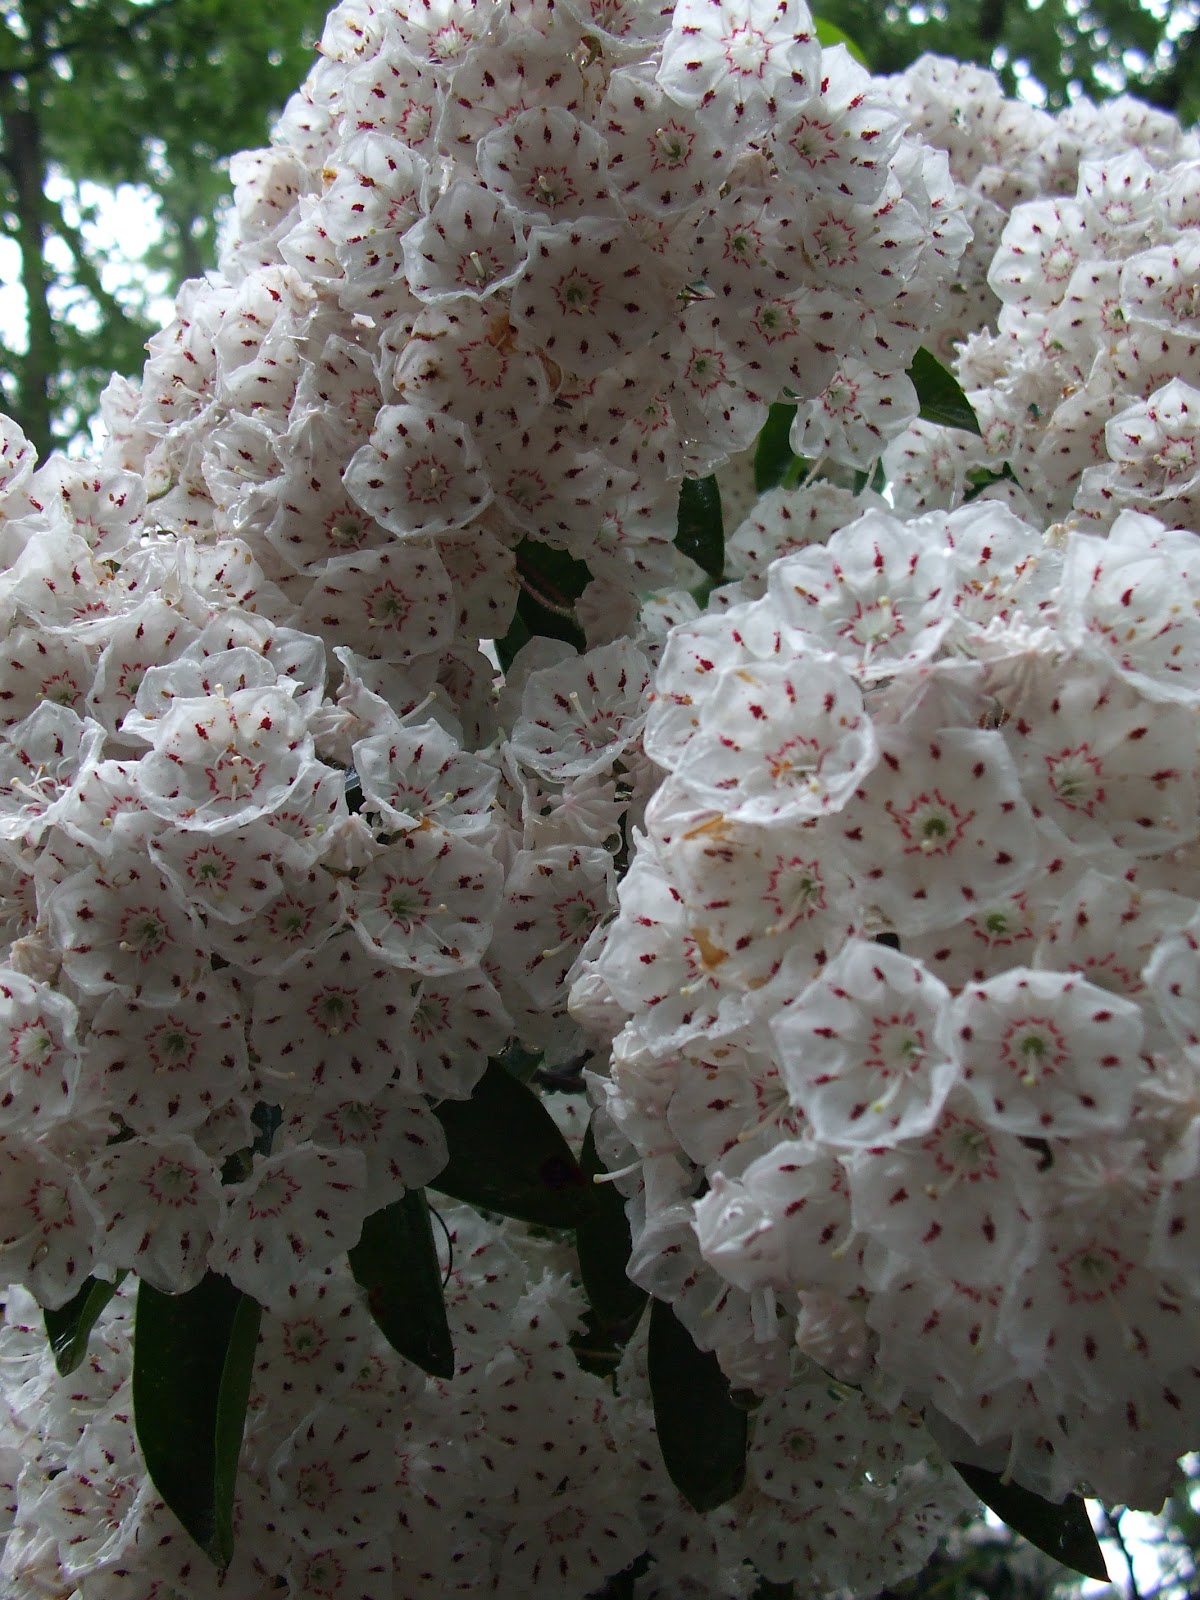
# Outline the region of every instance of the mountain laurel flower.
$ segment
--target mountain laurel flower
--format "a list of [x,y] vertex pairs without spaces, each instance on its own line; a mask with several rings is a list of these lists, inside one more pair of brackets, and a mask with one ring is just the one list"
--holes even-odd
[[501,896],[503,872],[499,862],[491,854],[435,823],[401,834],[354,882],[349,905],[351,923],[366,948],[390,965],[425,976],[438,976],[477,966],[488,945]]
[[177,827],[215,835],[239,829],[280,808],[290,798],[304,771],[314,765],[312,740],[304,716],[289,694],[279,689],[247,689],[201,701],[177,699],[156,725],[154,749],[142,758],[136,769],[139,787],[149,810]]
[[950,992],[919,963],[885,947],[853,939],[772,1026],[792,1101],[803,1109],[818,1138],[837,1147],[883,1147],[928,1131],[960,1073],[956,1052],[943,1041]]
[[464,424],[405,404],[381,408],[369,441],[358,450],[347,465],[343,480],[351,497],[383,527],[401,538],[416,538],[463,527],[485,509],[493,493],[481,467],[477,447]]
[[258,1159],[248,1179],[226,1187],[228,1203],[223,1225],[209,1250],[209,1265],[263,1304],[285,1303],[289,1287],[298,1279],[313,1276],[357,1242],[368,1207],[365,1158],[358,1149],[323,1150],[311,1142],[303,1142],[272,1156]]
[[1141,1057],[1142,1024],[1138,1006],[1073,975],[1017,969],[982,984],[966,987],[947,1016],[944,1037],[960,1051],[963,1083],[992,1127],[1027,1136],[1069,1138],[1125,1125],[1134,1096],[1147,1069]]

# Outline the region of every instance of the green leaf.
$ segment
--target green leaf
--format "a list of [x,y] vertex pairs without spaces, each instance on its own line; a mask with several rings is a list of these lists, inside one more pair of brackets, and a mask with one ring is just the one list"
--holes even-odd
[[713,1510],[735,1496],[744,1483],[748,1427],[747,1413],[732,1403],[728,1384],[713,1353],[700,1352],[668,1304],[656,1299],[652,1302],[648,1344],[648,1372],[659,1444],[667,1471],[678,1489],[698,1513]]
[[993,485],[1002,481],[1019,482],[1009,462],[1005,461],[998,470],[980,467],[971,470],[966,476],[969,487],[963,498],[963,503],[968,504]]
[[1084,1500],[1076,1495],[1068,1496],[1062,1503],[1056,1504],[1019,1485],[1004,1482],[998,1474],[968,1464],[952,1463],[970,1489],[1013,1530],[1038,1548],[1075,1572],[1102,1582],[1108,1580],[1108,1574],[1099,1542],[1090,1522]]
[[680,487],[675,545],[686,556],[695,562],[714,580],[721,581],[724,570],[724,530],[720,494],[715,475],[701,479],[685,480]]
[[453,1378],[455,1369],[455,1356],[445,1309],[441,1271],[427,1202],[423,1190],[411,1189],[399,1200],[366,1219],[358,1244],[349,1251],[349,1261],[355,1279],[367,1293],[367,1304],[377,1325],[394,1349],[434,1377]]
[[647,1551],[641,1555],[628,1567],[622,1571],[609,1577],[602,1588],[593,1592],[585,1600],[633,1600],[637,1580],[648,1571],[651,1565],[651,1557]]
[[[590,1305],[601,1329],[622,1344],[632,1335],[649,1296],[629,1279],[625,1271],[633,1247],[622,1195],[611,1182],[591,1183],[587,1214],[579,1224],[576,1233],[581,1279]],[[605,1170],[596,1152],[592,1122],[588,1125],[579,1163],[588,1180]]]
[[540,636],[562,639],[582,651],[586,643],[583,631],[575,615],[575,604],[592,578],[585,563],[538,540],[526,537],[516,548],[515,558],[520,590],[516,612],[508,634],[496,646],[503,667],[527,637]]
[[767,420],[758,438],[754,462],[754,479],[756,491],[763,493],[782,484],[796,459],[790,445],[790,429],[797,410],[797,404],[780,402],[770,406]]
[[865,54],[855,41],[838,26],[820,17],[813,17],[813,23],[815,34],[822,47],[829,48],[838,44],[845,45],[850,55],[863,66],[870,70],[870,64]]
[[262,1312],[259,1304],[248,1295],[241,1294],[233,1316],[219,1387],[215,1431],[214,1498],[217,1546],[220,1553],[219,1565],[226,1566],[232,1557],[234,1541],[233,1516],[238,1465],[251,1386]]
[[544,1051],[529,1051],[516,1040],[512,1040],[498,1055],[492,1058],[512,1076],[522,1083],[529,1083],[540,1067],[544,1057]]
[[435,1110],[447,1137],[449,1164],[438,1174],[434,1188],[479,1208],[544,1226],[574,1228],[588,1216],[589,1183],[540,1097],[493,1060],[468,1101],[445,1101]]
[[495,641],[495,646],[500,667],[506,674],[512,661],[523,646],[532,636],[529,629],[521,615],[519,604],[507,633],[502,638]]
[[165,1295],[143,1281],[138,1288],[134,1331],[133,1396],[135,1429],[148,1473],[157,1490],[188,1533],[219,1569],[227,1567],[233,1554],[233,1507],[237,1467],[262,1309],[224,1277],[210,1272],[194,1289],[179,1295]]
[[920,406],[920,416],[924,420],[981,435],[981,427],[965,393],[954,377],[929,351],[922,347],[918,351],[907,373],[916,390]]
[[78,1368],[86,1354],[90,1333],[104,1308],[112,1298],[125,1273],[121,1272],[113,1283],[89,1277],[71,1300],[56,1310],[45,1309],[43,1316],[47,1335],[58,1372],[65,1376]]

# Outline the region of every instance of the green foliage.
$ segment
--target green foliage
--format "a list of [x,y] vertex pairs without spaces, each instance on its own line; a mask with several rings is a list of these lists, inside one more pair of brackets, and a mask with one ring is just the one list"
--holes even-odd
[[830,48],[839,44],[845,45],[849,53],[863,66],[868,66],[867,56],[855,40],[848,35],[844,30],[828,20],[818,16],[814,18],[814,30],[819,41],[824,48]]
[[260,1307],[223,1277],[210,1272],[194,1289],[180,1295],[164,1295],[142,1281],[137,1292],[133,1372],[134,1423],[147,1472],[159,1494],[197,1544],[220,1569],[229,1565],[233,1551],[233,1510],[237,1468],[259,1328]]
[[703,479],[685,480],[680,487],[675,545],[681,552],[699,565],[710,578],[718,582],[722,579],[724,568],[724,529],[720,492],[714,475]]
[[604,1331],[628,1338],[639,1319],[647,1301],[647,1293],[629,1280],[625,1270],[631,1251],[631,1235],[621,1194],[611,1182],[593,1183],[591,1178],[606,1171],[596,1151],[593,1128],[589,1122],[579,1163],[590,1184],[588,1210],[578,1225],[576,1234],[581,1277],[590,1305]]
[[522,644],[534,635],[561,639],[581,651],[585,646],[585,636],[575,614],[575,605],[592,577],[585,563],[541,541],[526,537],[517,547],[515,557],[520,589],[516,612],[507,635],[496,643],[501,666],[506,668]]
[[436,1190],[479,1208],[543,1226],[573,1229],[587,1214],[591,1186],[539,1095],[493,1061],[467,1101],[444,1101],[436,1110],[448,1140],[449,1162],[436,1178]]
[[423,1190],[409,1190],[402,1198],[366,1219],[358,1244],[348,1252],[354,1278],[367,1293],[367,1305],[378,1327],[395,1350],[433,1376],[452,1379],[455,1369],[454,1351],[445,1309],[442,1279],[428,1205]]
[[113,1283],[89,1277],[74,1296],[62,1308],[44,1310],[43,1317],[47,1335],[58,1372],[64,1376],[77,1369],[85,1357],[90,1334],[101,1313],[112,1298],[125,1273],[121,1273]]
[[1038,1548],[1081,1575],[1102,1581],[1108,1578],[1107,1567],[1083,1499],[1072,1495],[1059,1504],[1053,1503],[1034,1493],[981,1468],[955,1463],[956,1468],[970,1489],[1012,1529]]
[[797,404],[779,402],[770,407],[767,421],[760,433],[755,452],[754,465],[754,482],[756,491],[761,494],[780,485],[789,486],[794,469],[799,460],[792,451],[790,444],[790,430],[797,411]]
[[748,1430],[748,1414],[732,1400],[728,1385],[714,1353],[699,1351],[669,1305],[657,1299],[652,1302],[647,1357],[656,1428],[664,1463],[676,1487],[698,1512],[712,1510],[734,1497],[744,1483]]
[[928,350],[920,348],[907,372],[915,387],[920,405],[920,417],[927,421],[980,434],[980,425],[967,397],[955,378]]

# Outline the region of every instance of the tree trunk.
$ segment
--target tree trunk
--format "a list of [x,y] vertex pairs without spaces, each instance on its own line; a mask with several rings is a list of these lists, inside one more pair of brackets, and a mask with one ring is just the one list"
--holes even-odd
[[56,337],[49,299],[51,279],[45,258],[46,221],[44,195],[46,168],[39,108],[33,80],[21,91],[11,79],[0,80],[0,156],[7,173],[17,225],[16,236],[21,258],[21,281],[26,300],[28,337],[27,350],[17,365],[16,419],[43,458],[53,446],[53,410],[55,381],[58,369]]

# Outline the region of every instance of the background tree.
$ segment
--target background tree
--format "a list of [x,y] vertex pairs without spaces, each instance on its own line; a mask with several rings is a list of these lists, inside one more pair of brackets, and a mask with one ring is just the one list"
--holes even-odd
[[[163,268],[167,292],[213,263],[214,215],[228,184],[221,158],[264,142],[271,115],[304,76],[327,9],[324,0],[275,0],[267,7],[234,0],[14,0],[0,8],[0,239],[9,240],[25,302],[26,338],[0,341],[0,398],[43,452],[67,441],[85,425],[112,370],[135,374],[144,362],[143,343],[155,324],[146,314],[145,268]],[[96,210],[87,185],[143,184],[157,199],[163,239],[140,264],[142,285],[114,289],[104,258],[89,237]]]
[[900,72],[926,50],[995,69],[1009,94],[1021,94],[1055,108],[1082,94],[1098,101],[1125,90],[1192,123],[1200,113],[1200,9],[1163,0],[1049,0],[1035,6],[1023,0],[946,0],[881,7],[868,0],[826,0],[818,9],[859,43],[874,73]]

